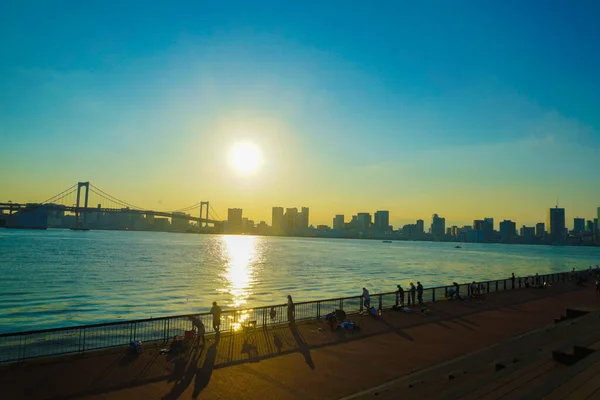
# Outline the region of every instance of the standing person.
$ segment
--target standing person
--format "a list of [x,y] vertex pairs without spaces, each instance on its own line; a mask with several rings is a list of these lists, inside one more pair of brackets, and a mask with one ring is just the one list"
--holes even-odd
[[215,332],[219,332],[220,330],[220,325],[221,315],[222,311],[220,306],[217,305],[217,301],[212,303],[213,306],[210,311],[213,317],[213,328]]
[[456,297],[456,299],[461,300],[463,300],[462,299],[459,292],[460,288],[459,284],[457,282],[453,282],[454,290],[454,291],[451,297],[452,298]]
[[370,310],[370,296],[369,291],[365,288],[363,286],[363,290],[362,294],[364,307],[366,308],[367,312]]
[[402,285],[397,285],[398,290],[397,293],[397,299],[396,303],[400,305],[402,307],[404,306],[405,298],[404,289],[400,286]]
[[288,299],[287,304],[288,322],[293,323],[295,322],[295,306],[291,295],[288,295],[287,298]]
[[419,305],[422,305],[423,303],[423,291],[424,289],[420,281],[418,281],[416,290],[417,292],[417,298]]
[[516,278],[514,273],[513,271],[511,278],[510,278],[512,282],[512,288],[514,291],[515,287],[515,280]]
[[411,281],[410,285],[409,306],[411,306],[411,299],[412,301],[412,306],[416,305],[415,299],[416,289],[416,288],[412,282]]

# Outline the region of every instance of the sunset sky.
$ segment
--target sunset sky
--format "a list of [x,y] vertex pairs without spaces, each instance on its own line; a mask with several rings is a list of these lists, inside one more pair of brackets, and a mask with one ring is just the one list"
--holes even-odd
[[[245,216],[271,223],[271,206],[311,207],[310,224],[330,223],[333,215],[389,209],[395,227],[422,217],[428,226],[433,212],[446,217],[448,224],[471,223],[474,218],[512,219],[520,226],[546,220],[546,209],[558,202],[567,209],[568,227],[576,216],[592,219],[600,202],[600,1],[464,1],[296,2],[188,2],[120,1],[88,2],[8,0],[0,5],[0,201],[41,201],[80,181],[88,181],[114,196],[150,209],[176,209],[207,199],[223,218],[228,207],[243,207]],[[256,170],[242,173],[231,164],[230,153],[237,143],[249,143],[260,152]]]

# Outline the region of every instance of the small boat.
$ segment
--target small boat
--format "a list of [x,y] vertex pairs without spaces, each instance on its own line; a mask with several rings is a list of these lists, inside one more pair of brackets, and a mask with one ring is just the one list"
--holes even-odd
[[383,243],[392,243],[392,241],[390,240],[383,240]]
[[456,248],[462,248],[462,247],[458,245],[456,246],[454,247]]

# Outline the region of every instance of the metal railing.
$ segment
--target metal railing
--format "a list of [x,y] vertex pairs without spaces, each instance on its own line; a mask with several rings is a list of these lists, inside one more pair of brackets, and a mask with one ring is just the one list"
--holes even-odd
[[[140,340],[144,342],[165,342],[193,328],[191,317],[199,317],[205,326],[207,334],[214,333],[212,315],[207,313],[96,324],[13,333],[0,334],[0,363],[13,362],[42,357],[71,354],[82,354],[90,351],[128,345],[133,340]],[[223,310],[219,330],[223,332],[241,329],[246,324],[251,323],[259,328],[288,323],[288,304],[243,309]],[[363,296],[347,297],[295,303],[295,321],[321,319],[336,309],[344,310],[348,315],[363,311]],[[483,288],[484,294],[524,288],[524,282],[517,278],[514,283],[511,279],[506,279],[478,282]],[[399,304],[397,291],[371,295],[371,306],[380,309],[387,309]],[[447,297],[451,285],[423,289],[423,303],[431,303]],[[571,273],[554,273],[540,276],[542,282],[557,283],[572,279]],[[470,284],[460,284],[461,296],[470,295]],[[405,300],[410,296],[410,291],[405,289]]]

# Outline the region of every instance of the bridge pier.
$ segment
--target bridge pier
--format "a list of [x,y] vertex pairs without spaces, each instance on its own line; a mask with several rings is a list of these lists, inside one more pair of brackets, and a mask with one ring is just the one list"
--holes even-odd
[[[81,188],[84,187],[85,189],[84,206],[84,210],[86,210],[88,206],[89,190],[89,182],[78,182],[77,193],[76,203],[75,216],[76,216],[75,221],[75,225],[74,230],[83,229],[79,226],[80,208],[80,200]],[[84,211],[84,225],[87,220],[87,212]]]
[[[205,221],[209,219],[209,202],[207,201],[205,202],[201,201],[200,204],[200,214],[199,218],[200,218],[199,224],[199,228],[208,228],[208,223],[209,222]],[[203,211],[204,207],[206,210],[206,216],[204,224],[204,227],[202,227]]]

